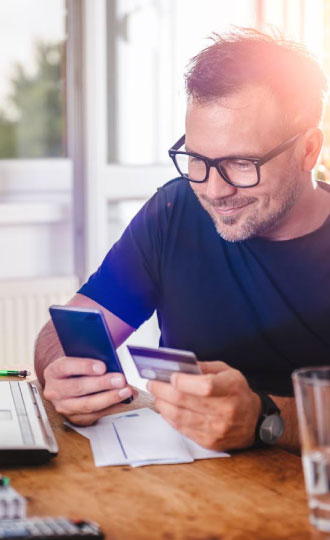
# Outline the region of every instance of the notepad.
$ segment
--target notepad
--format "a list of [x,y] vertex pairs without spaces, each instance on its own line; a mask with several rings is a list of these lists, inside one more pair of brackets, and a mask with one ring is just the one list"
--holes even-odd
[[67,421],[66,424],[79,433],[89,439],[96,467],[116,465],[130,465],[134,467],[156,464],[190,463],[197,459],[228,457],[227,453],[208,450],[181,434],[163,419],[160,414],[148,408],[131,410],[126,413],[120,413],[103,417],[94,426],[84,427],[75,426]]

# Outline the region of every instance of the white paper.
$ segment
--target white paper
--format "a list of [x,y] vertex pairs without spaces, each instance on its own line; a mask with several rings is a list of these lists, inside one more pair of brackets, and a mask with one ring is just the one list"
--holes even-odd
[[149,411],[153,412],[150,409],[146,412],[139,413],[138,416],[131,418],[126,417],[118,418],[114,423],[123,446],[126,450],[129,461],[146,461],[155,459],[160,460],[180,460],[180,462],[185,462],[194,461],[182,438],[161,416],[156,413],[150,414]]
[[96,428],[93,432],[90,442],[94,458],[95,466],[100,467],[110,465],[120,465],[129,464],[129,461],[123,452],[121,447],[118,443],[118,440],[114,429],[113,424],[109,424],[105,430],[103,426],[95,426]]
[[185,442],[188,448],[191,455],[194,459],[207,459],[221,457],[230,457],[230,454],[223,452],[218,452],[211,450],[205,448],[199,445],[194,441],[183,435],[181,435]]
[[159,414],[148,408],[131,410],[126,413],[119,413],[102,417],[95,425],[86,427],[75,426],[67,421],[66,424],[90,440],[91,447],[93,454],[95,465],[99,467],[103,466],[128,464],[134,467],[155,464],[189,463],[197,459],[205,459],[223,457],[228,457],[229,454],[207,450],[181,434],[166,422]]

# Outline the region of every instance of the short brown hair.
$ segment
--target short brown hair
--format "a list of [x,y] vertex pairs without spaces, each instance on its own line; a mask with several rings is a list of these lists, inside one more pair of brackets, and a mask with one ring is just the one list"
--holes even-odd
[[231,33],[224,35],[212,34],[213,44],[203,50],[190,61],[185,77],[187,95],[201,104],[211,102],[234,93],[242,87],[250,84],[263,85],[275,96],[283,108],[283,113],[285,121],[295,125],[300,129],[305,129],[319,124],[321,120],[328,87],[326,76],[314,56],[301,44],[268,35],[251,28],[236,27]]

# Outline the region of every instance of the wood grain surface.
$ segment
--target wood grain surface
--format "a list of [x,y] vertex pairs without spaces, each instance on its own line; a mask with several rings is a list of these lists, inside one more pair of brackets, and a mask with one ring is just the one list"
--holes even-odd
[[[281,449],[273,448],[234,452],[231,458],[199,461],[189,464],[148,466],[134,469],[127,466],[95,468],[88,440],[63,425],[63,419],[48,402],[46,407],[59,447],[59,455],[47,465],[0,471],[10,476],[12,484],[28,501],[28,515],[78,517],[98,522],[106,534],[107,539],[122,540],[139,539],[190,540],[272,540],[278,539],[297,540],[326,538],[310,528],[300,458]],[[151,405],[150,397],[145,394],[138,397],[133,404],[116,407],[113,412]]]

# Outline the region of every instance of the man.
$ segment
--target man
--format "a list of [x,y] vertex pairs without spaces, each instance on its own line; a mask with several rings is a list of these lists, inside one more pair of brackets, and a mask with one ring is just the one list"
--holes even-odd
[[[293,446],[298,444],[295,408],[290,379],[292,370],[303,365],[328,363],[330,358],[330,251],[330,196],[328,186],[314,183],[311,174],[322,146],[322,134],[319,128],[326,85],[325,77],[315,60],[300,46],[276,40],[252,30],[242,30],[226,37],[217,37],[213,44],[192,60],[186,79],[188,99],[185,136],[169,152],[181,176],[162,187],[146,204],[108,254],[100,267],[68,304],[101,308],[118,347],[156,308],[161,332],[161,345],[194,351],[201,362],[203,375],[176,374],[170,383],[148,382],[158,410],[168,422],[203,446],[215,449],[245,448],[260,442]],[[134,393],[120,374],[104,374],[104,365],[94,359],[65,359],[52,325],[48,323],[39,336],[36,348],[36,368],[39,378],[45,385],[45,397],[53,402],[56,409],[78,424],[89,424],[111,411],[111,406]]]

